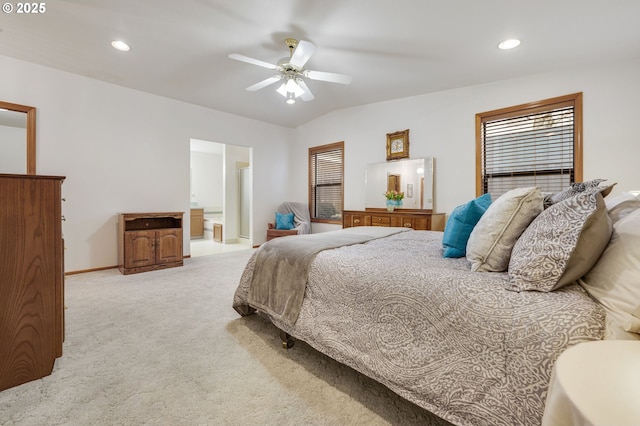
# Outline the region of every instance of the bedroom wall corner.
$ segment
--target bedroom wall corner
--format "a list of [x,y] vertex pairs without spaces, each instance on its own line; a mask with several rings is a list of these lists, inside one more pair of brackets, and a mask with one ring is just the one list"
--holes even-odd
[[[70,272],[108,267],[117,265],[117,212],[181,211],[187,213],[190,206],[189,180],[190,142],[192,138],[214,141],[253,148],[254,184],[254,215],[265,222],[254,224],[254,241],[266,238],[260,226],[265,228],[273,208],[264,193],[279,199],[287,194],[289,170],[287,158],[292,139],[291,129],[161,97],[3,56],[0,56],[0,67],[3,71],[0,88],[4,101],[34,106],[37,110],[37,174],[60,175],[67,177],[63,185],[64,205],[65,271]],[[184,254],[189,255],[189,222],[185,219]]]

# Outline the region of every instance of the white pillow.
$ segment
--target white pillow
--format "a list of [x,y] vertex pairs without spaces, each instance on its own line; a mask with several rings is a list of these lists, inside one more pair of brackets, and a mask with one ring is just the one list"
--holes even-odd
[[609,197],[605,198],[605,202],[606,206],[609,211],[615,207],[619,204],[625,201],[634,200],[640,200],[640,195],[635,195],[630,192],[623,192],[613,197]]
[[[632,212],[614,224],[611,239],[607,247],[596,264],[579,282],[589,293],[593,297],[605,306],[607,310],[608,324],[612,323],[624,331],[633,333],[640,334],[640,209]],[[613,335],[620,334],[613,331]]]
[[471,271],[494,271],[498,272],[507,270],[513,246],[519,237],[535,217],[543,211],[543,197],[538,187],[525,187],[511,190],[502,195],[489,206],[474,228],[469,238],[466,249],[467,258],[471,263]]

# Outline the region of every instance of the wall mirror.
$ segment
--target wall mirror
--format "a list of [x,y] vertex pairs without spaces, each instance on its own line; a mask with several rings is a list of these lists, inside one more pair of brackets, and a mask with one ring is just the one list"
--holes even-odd
[[365,208],[386,208],[386,200],[384,193],[390,189],[404,192],[405,196],[401,209],[433,210],[433,170],[434,160],[431,156],[427,158],[411,159],[380,163],[368,164],[366,170],[366,189]]
[[35,108],[33,107],[0,101],[0,173],[15,174],[36,174],[36,140],[35,133],[36,125]]

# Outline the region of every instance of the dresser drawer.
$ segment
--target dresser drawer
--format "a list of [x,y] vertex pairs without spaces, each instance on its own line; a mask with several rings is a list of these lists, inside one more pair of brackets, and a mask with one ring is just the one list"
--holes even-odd
[[365,226],[365,219],[364,215],[360,214],[344,214],[343,219],[343,227],[350,227]]
[[371,225],[374,226],[382,226],[389,227],[391,223],[391,218],[388,216],[380,216],[372,215],[371,218]]
[[425,218],[419,217],[421,218],[412,218],[411,221],[412,225],[410,226],[415,230],[430,230],[431,228],[431,223],[430,217],[423,217]]

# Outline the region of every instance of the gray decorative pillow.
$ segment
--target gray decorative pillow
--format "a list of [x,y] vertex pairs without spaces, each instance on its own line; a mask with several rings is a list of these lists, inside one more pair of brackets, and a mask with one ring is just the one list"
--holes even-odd
[[580,278],[592,268],[608,244],[612,231],[612,225],[599,188],[592,188],[551,206],[538,216],[523,233],[514,246],[509,266],[510,289],[517,291],[533,290],[547,292],[555,290]]
[[[606,181],[606,179],[596,179],[589,181],[572,183],[569,187],[564,190],[554,194],[550,196],[549,205],[557,203],[561,201],[572,197],[588,189],[592,189],[598,187],[600,183]],[[604,193],[603,196],[607,196]]]
[[541,192],[537,187],[515,188],[502,195],[491,204],[482,216],[472,231],[466,246],[467,258],[471,263],[471,271],[506,271],[514,244],[518,238],[536,216],[543,210]]

